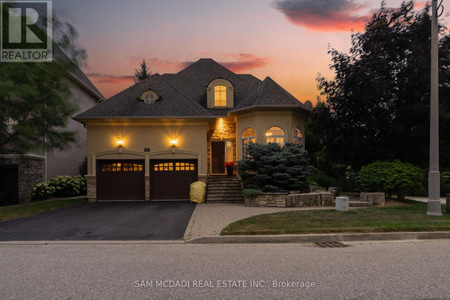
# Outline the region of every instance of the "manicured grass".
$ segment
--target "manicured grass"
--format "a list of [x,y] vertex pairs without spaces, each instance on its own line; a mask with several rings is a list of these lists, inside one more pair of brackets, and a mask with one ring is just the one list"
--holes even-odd
[[51,200],[41,201],[24,204],[15,205],[0,207],[0,221],[21,217],[38,214],[48,211],[85,202],[87,202],[87,198],[80,198],[76,199],[69,199]]
[[338,212],[334,210],[326,210],[292,211],[260,215],[241,220],[230,224],[222,230],[221,235],[249,235],[309,233],[365,232],[419,231],[450,231],[450,215],[443,212],[443,217],[426,216],[427,207],[426,203],[415,203],[400,203],[394,204],[384,207],[375,207],[355,209],[348,212]]

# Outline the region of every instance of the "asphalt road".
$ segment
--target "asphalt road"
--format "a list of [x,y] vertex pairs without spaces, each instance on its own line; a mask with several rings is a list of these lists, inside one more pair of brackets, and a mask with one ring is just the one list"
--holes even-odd
[[0,241],[27,241],[50,240],[174,240],[182,238],[195,207],[193,203],[185,202],[101,202],[99,203],[86,203],[56,210],[37,215],[0,222]]
[[143,244],[113,244],[11,245],[0,244],[0,299],[208,299],[410,299],[450,299],[450,240],[430,241],[377,242],[352,243],[346,248],[319,248],[311,244],[235,244],[231,245]]

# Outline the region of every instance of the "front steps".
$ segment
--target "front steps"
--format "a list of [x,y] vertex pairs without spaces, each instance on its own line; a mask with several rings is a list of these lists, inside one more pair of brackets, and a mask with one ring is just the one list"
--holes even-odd
[[214,176],[208,176],[207,190],[206,197],[206,202],[211,203],[242,203],[244,202],[241,185],[239,179],[235,176],[227,176],[218,175]]

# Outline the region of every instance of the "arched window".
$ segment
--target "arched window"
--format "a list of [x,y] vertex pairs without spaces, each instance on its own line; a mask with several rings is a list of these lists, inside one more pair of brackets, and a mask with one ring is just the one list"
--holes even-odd
[[226,86],[222,85],[218,85],[214,87],[214,106],[227,106],[226,97],[227,90]]
[[296,144],[301,144],[302,140],[302,134],[300,129],[299,128],[295,128],[293,134],[293,143]]
[[266,137],[266,143],[276,143],[283,147],[284,143],[284,131],[279,127],[276,126],[269,128],[265,135]]
[[242,159],[247,159],[249,158],[248,151],[248,145],[251,143],[255,143],[255,136],[256,136],[254,131],[252,128],[248,128],[244,130],[241,137],[242,139]]

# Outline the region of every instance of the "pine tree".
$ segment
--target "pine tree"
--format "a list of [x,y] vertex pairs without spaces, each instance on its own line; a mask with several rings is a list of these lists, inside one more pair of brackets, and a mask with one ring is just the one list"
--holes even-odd
[[146,79],[150,77],[151,75],[151,71],[150,73],[149,69],[146,64],[145,60],[143,60],[140,66],[140,68],[135,70],[135,83],[137,83]]

